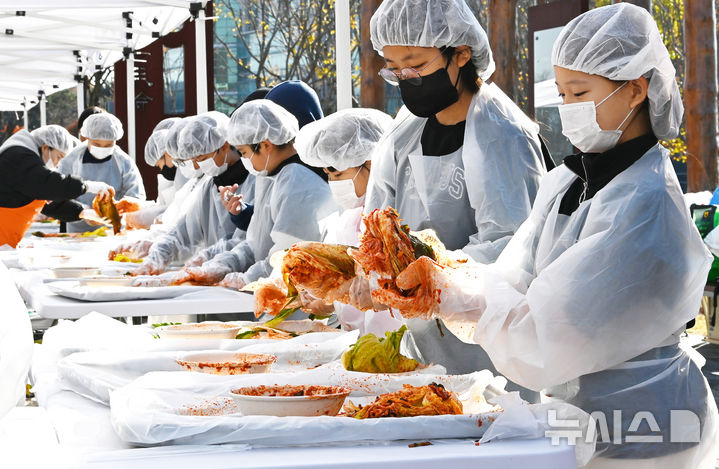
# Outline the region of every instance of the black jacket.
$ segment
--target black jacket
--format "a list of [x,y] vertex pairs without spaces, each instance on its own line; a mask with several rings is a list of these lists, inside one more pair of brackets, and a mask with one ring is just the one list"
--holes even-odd
[[47,168],[38,154],[22,146],[12,146],[5,149],[0,155],[0,207],[16,208],[24,206],[36,200],[45,200],[52,201],[43,208],[42,213],[48,216],[64,221],[74,221],[79,220],[79,215],[83,208],[80,204],[71,200],[87,192],[84,183],[78,179],[51,170]]

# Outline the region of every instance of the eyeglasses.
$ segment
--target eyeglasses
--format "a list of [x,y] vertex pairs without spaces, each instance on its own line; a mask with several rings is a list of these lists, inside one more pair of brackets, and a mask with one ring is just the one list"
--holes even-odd
[[441,52],[429,62],[425,66],[418,70],[410,67],[404,68],[397,72],[391,70],[387,68],[382,68],[378,74],[389,84],[393,86],[399,86],[400,81],[404,80],[408,83],[418,87],[421,84],[422,80],[420,73],[428,67],[441,56],[444,54]]

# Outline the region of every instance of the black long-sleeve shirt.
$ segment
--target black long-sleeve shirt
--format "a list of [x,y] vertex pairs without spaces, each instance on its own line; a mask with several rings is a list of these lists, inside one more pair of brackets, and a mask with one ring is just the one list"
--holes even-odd
[[16,208],[24,206],[36,200],[44,200],[53,201],[45,205],[42,214],[64,221],[74,221],[79,220],[79,215],[83,208],[80,204],[71,200],[87,192],[84,183],[80,180],[51,170],[47,168],[38,154],[22,146],[13,146],[5,149],[0,155],[0,207]]

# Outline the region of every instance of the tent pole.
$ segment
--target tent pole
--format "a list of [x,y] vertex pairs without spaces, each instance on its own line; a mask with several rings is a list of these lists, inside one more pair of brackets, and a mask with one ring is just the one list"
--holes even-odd
[[352,96],[351,57],[350,20],[350,11],[349,0],[336,0],[335,4],[336,58],[337,110],[352,108]]
[[136,138],[135,115],[135,96],[134,61],[134,55],[131,51],[126,60],[126,91],[127,121],[126,125],[127,141],[127,154],[134,160],[136,160],[135,140]]
[[44,92],[39,93],[40,107],[40,126],[44,126],[47,125],[46,99]]
[[206,46],[205,12],[203,8],[198,11],[198,16],[195,20],[195,47],[196,69],[197,114],[203,113],[208,111],[208,100],[207,96],[208,92],[207,73]]
[[77,114],[79,117],[85,108],[84,103],[84,85],[82,81],[78,81],[76,86],[77,102]]

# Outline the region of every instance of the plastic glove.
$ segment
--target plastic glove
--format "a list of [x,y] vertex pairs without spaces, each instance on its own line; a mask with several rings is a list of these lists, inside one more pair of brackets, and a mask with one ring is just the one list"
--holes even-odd
[[91,225],[95,226],[100,225],[113,226],[110,220],[106,218],[100,217],[94,209],[85,209],[80,212],[79,217],[80,219],[85,221]]
[[166,266],[162,263],[157,261],[149,258],[145,258],[139,266],[134,272],[134,276],[151,275],[156,275],[161,274],[164,270]]
[[116,208],[119,214],[122,215],[127,213],[136,212],[141,209],[141,205],[142,201],[134,197],[126,196],[116,203]]
[[221,197],[221,201],[223,205],[228,212],[233,215],[238,215],[242,210],[242,195],[237,195],[236,192],[239,187],[237,183],[232,186],[222,186],[218,187]]
[[112,261],[117,254],[125,254],[133,258],[138,259],[146,257],[148,254],[153,242],[149,240],[141,240],[135,242],[123,243],[110,250],[107,258]]
[[244,287],[247,283],[243,277],[243,273],[237,272],[233,272],[228,274],[220,281],[219,285],[225,287],[240,290]]
[[201,253],[185,262],[184,266],[187,267],[197,267],[201,266],[208,260],[206,256],[202,253]]
[[183,271],[173,271],[154,276],[138,276],[133,281],[132,286],[139,287],[156,287],[178,285],[190,280],[190,275]]
[[475,268],[458,269],[439,265],[427,257],[420,257],[399,274],[395,283],[388,279],[379,279],[380,288],[372,292],[373,301],[401,311],[402,317],[428,319],[439,316],[452,319],[468,311],[483,311],[486,305],[483,293],[482,271]]
[[308,314],[313,314],[317,316],[330,316],[334,311],[334,304],[328,304],[321,299],[317,299],[306,291],[299,291],[299,294],[302,305],[302,310]]
[[183,270],[189,275],[191,281],[196,284],[203,285],[216,285],[225,278],[226,275],[230,273],[231,269],[225,265],[209,262],[200,267],[188,267]]
[[104,197],[111,194],[114,196],[114,190],[111,186],[104,182],[100,181],[83,181],[87,192],[96,194]]

